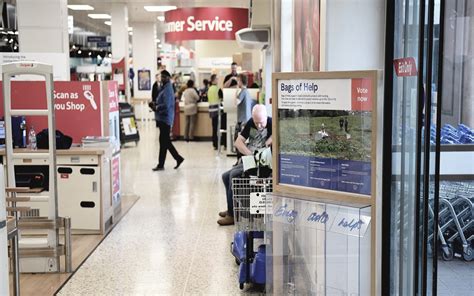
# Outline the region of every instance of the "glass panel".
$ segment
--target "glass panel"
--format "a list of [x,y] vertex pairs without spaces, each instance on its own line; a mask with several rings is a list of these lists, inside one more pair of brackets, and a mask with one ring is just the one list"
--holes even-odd
[[367,206],[345,206],[311,201],[291,199],[272,193],[273,207],[271,221],[267,221],[267,238],[270,238],[271,252],[267,252],[267,262],[272,262],[272,266],[267,264],[267,293],[275,295],[370,295],[371,230],[371,208]]
[[445,1],[444,18],[444,32],[442,66],[442,75],[441,133],[441,155],[439,207],[439,227],[437,231],[438,245],[438,252],[437,287],[438,295],[470,295],[474,289],[474,217],[473,205],[474,199],[474,48],[474,1],[470,0]]
[[[418,120],[417,107],[418,76],[415,70],[413,76],[407,76],[401,77],[394,75],[393,88],[393,95],[392,172],[391,225],[391,230],[390,265],[391,269],[390,290],[390,295],[414,295],[416,275],[414,271],[416,257],[415,246],[415,232],[417,228],[415,219],[416,199],[416,161],[417,125]],[[415,0],[396,1],[395,13],[394,52],[394,59],[412,58],[417,63],[419,58],[418,54],[419,44],[419,1]]]

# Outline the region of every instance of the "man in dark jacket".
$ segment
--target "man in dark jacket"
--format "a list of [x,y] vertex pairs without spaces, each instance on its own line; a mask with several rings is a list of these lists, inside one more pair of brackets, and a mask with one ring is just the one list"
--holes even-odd
[[161,73],[161,77],[162,87],[156,99],[156,108],[155,115],[156,125],[160,130],[159,140],[160,146],[158,165],[151,170],[155,171],[164,170],[164,166],[168,149],[177,163],[174,168],[177,169],[185,159],[179,154],[173,145],[170,138],[170,129],[174,122],[175,106],[175,98],[172,85],[170,81],[171,76],[169,72],[164,69]]
[[159,93],[161,85],[160,80],[160,75],[159,73],[155,75],[155,81],[153,85],[152,86],[152,96],[151,94],[152,101],[156,101],[156,99]]

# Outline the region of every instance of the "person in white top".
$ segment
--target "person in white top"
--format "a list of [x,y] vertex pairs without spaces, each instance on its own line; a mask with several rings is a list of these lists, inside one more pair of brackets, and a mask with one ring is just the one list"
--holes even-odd
[[184,139],[187,141],[194,140],[194,131],[196,123],[197,116],[198,110],[197,103],[200,99],[198,94],[194,86],[194,80],[187,80],[187,89],[183,92],[182,96],[184,99],[185,107],[184,105],[185,123],[185,128]]

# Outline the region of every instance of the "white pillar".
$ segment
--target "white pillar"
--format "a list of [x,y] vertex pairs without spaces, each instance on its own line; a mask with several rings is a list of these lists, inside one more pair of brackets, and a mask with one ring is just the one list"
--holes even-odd
[[[69,69],[69,45],[67,0],[44,0],[40,1],[34,0],[17,0],[17,12],[19,47],[19,51],[23,53],[60,53],[65,54],[64,61],[66,69]],[[69,70],[67,77],[69,81]],[[46,38],[47,42],[44,41]]]
[[153,84],[155,80],[157,53],[155,40],[156,36],[156,30],[155,23],[149,22],[138,22],[132,24],[133,30],[132,46],[133,56],[133,67],[136,75],[134,81],[134,96],[137,98],[145,98],[149,99],[151,96],[151,90],[138,90],[138,71],[144,69],[151,71],[150,79],[151,84]]
[[321,35],[326,34],[322,39],[326,42],[321,47],[325,52],[325,70],[330,71],[353,70],[371,70],[384,68],[384,59],[385,53],[384,49],[385,21],[385,1],[379,0],[364,0],[356,1],[330,0],[332,1],[325,1],[326,16],[320,18],[326,20],[323,31],[321,31]]
[[111,8],[112,26],[111,24],[112,53],[114,61],[118,61],[124,58],[126,71],[125,70],[124,76],[126,91],[126,97],[130,99],[130,89],[128,81],[129,57],[129,46],[128,23],[128,12],[127,5],[122,3],[114,3]]

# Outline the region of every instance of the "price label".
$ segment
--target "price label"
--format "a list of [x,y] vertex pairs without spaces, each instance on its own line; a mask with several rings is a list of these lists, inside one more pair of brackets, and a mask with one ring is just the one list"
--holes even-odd
[[272,202],[272,198],[268,196],[267,197],[265,193],[258,192],[256,193],[250,193],[250,214],[265,214],[267,205],[267,203],[271,204]]

